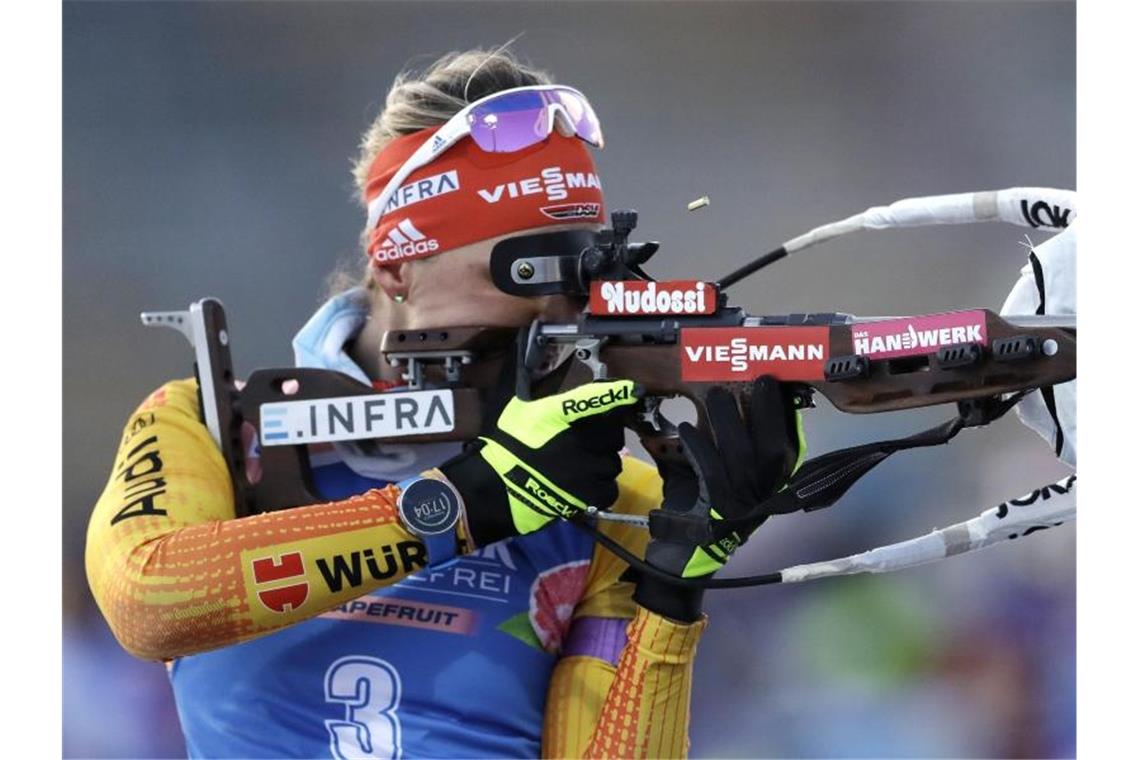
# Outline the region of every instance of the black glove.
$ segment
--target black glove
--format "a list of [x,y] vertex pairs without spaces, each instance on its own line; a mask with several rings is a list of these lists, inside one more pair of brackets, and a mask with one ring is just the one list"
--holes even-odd
[[642,388],[628,379],[592,382],[562,393],[528,402],[513,396],[499,415],[494,428],[439,468],[463,496],[470,535],[477,545],[485,545],[501,539],[538,530],[557,518],[567,518],[590,506],[608,510],[619,496],[616,480],[621,470],[620,450],[624,447],[624,414],[643,397]]
[[[664,482],[663,508],[650,515],[651,538],[646,554],[648,564],[681,578],[708,578],[721,569],[731,555],[768,516],[757,511],[759,505],[785,485],[802,458],[803,448],[797,412],[790,395],[773,377],[765,376],[753,383],[747,423],[732,394],[720,387],[711,389],[705,402],[712,436],[684,422],[678,427],[686,463],[657,463]],[[645,574],[639,577],[634,598],[643,607],[675,620],[690,623],[700,618],[703,589],[685,588]],[[734,526],[724,526],[724,520],[735,520]]]

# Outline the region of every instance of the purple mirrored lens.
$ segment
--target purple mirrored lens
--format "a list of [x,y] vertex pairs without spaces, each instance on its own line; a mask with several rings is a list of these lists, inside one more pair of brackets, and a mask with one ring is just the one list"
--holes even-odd
[[603,141],[600,124],[595,113],[589,103],[577,93],[567,90],[556,90],[545,93],[552,101],[561,104],[570,118],[578,137],[596,146],[601,146]]
[[468,117],[472,137],[482,150],[490,152],[514,152],[538,143],[547,136],[547,105],[540,92],[531,91],[506,94],[488,101],[472,110]]
[[562,90],[510,92],[473,108],[467,118],[472,138],[481,149],[488,152],[514,152],[534,145],[549,136],[551,119],[548,111],[551,104],[558,103],[569,117],[578,136],[596,146],[602,146],[601,130],[596,116],[587,102],[574,92]]

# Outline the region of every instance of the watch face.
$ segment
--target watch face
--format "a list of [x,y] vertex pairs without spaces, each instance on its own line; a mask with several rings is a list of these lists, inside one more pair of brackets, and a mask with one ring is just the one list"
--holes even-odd
[[412,482],[402,491],[398,501],[398,507],[404,524],[413,532],[419,535],[432,535],[444,533],[452,529],[458,520],[460,511],[458,495],[450,485],[436,479],[424,478]]

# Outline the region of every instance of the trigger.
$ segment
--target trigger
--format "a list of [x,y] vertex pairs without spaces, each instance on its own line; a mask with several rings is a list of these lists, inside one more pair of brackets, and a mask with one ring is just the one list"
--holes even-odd
[[676,426],[661,413],[660,408],[663,398],[654,396],[648,396],[643,399],[643,410],[637,413],[640,421],[656,435],[665,435],[672,436],[676,434]]
[[592,380],[608,379],[608,369],[605,363],[600,359],[600,350],[602,346],[602,339],[597,338],[581,339],[575,343],[575,357],[589,368],[592,374]]

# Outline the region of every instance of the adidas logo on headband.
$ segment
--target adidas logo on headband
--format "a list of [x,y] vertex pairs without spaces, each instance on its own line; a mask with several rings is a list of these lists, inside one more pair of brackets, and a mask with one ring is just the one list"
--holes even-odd
[[389,261],[401,258],[431,253],[439,250],[439,243],[437,239],[429,239],[413,225],[409,219],[404,219],[391,229],[376,252],[374,258],[378,261]]

